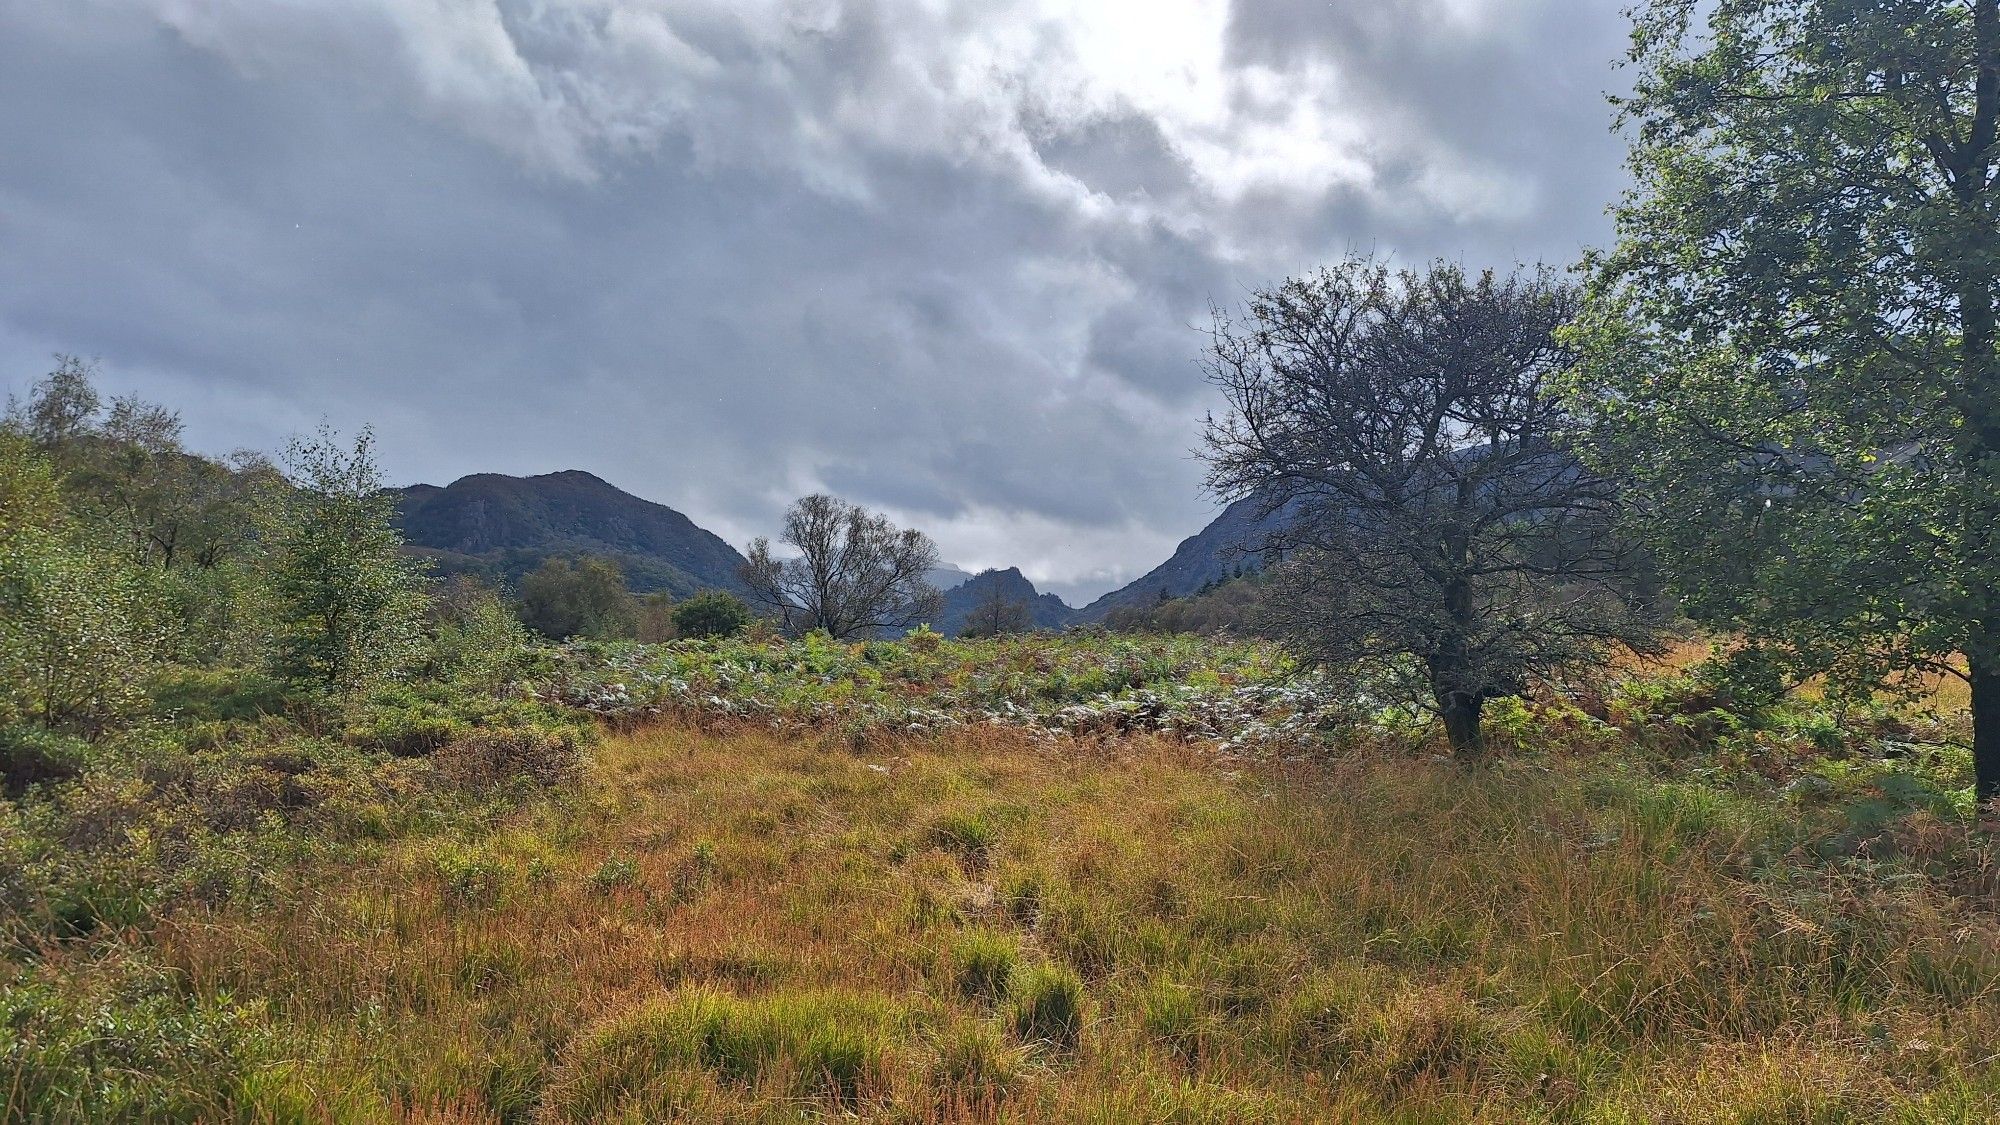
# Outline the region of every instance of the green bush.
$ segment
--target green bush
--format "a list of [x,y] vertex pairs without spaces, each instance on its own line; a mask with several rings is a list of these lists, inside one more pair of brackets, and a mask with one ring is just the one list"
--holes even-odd
[[609,892],[622,887],[631,886],[637,883],[639,873],[636,865],[628,857],[612,856],[604,860],[591,877],[592,887],[601,892]]
[[0,526],[0,722],[31,721],[52,729],[94,736],[121,724],[141,710],[146,700],[140,687],[157,661],[158,631],[138,576],[110,552],[96,549],[83,537],[55,529]]
[[476,691],[498,691],[522,674],[531,639],[530,633],[495,591],[465,576],[456,576],[432,593],[430,601],[430,638],[425,674],[432,679],[457,684]]
[[0,728],[0,791],[9,797],[21,797],[33,785],[69,780],[79,775],[89,759],[90,745],[77,737],[57,733],[33,724],[20,723]]
[[173,667],[163,671],[151,681],[150,690],[155,710],[177,721],[249,721],[286,713],[288,702],[284,683],[256,669],[220,667],[212,668]]
[[358,724],[348,727],[346,740],[357,747],[384,752],[399,757],[413,757],[432,754],[466,733],[468,728],[440,708],[427,703],[419,703],[407,708],[373,707]]
[[698,594],[679,604],[673,611],[673,623],[677,635],[684,638],[725,638],[740,634],[748,625],[751,618],[750,610],[739,598],[725,592],[711,591]]

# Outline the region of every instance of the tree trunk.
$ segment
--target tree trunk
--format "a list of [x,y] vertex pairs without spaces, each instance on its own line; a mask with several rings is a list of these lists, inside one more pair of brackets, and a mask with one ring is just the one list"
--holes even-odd
[[2000,661],[1974,658],[1969,663],[1972,725],[1972,739],[1976,800],[1982,804],[2000,796]]
[[1963,420],[1955,439],[1970,493],[1962,518],[1964,581],[1974,596],[1966,652],[1970,684],[1976,798],[1982,803],[2000,795],[2000,539],[1995,536],[2000,527],[2000,355],[1995,355],[2000,336],[2000,315],[1996,315],[1994,253],[2000,249],[1987,197],[1992,193],[1996,138],[2000,138],[2000,3],[1981,0],[1973,10],[1978,68],[1972,117],[1958,167],[1951,170],[1954,192],[1968,221],[1961,248],[1960,300],[1962,369],[1958,401]]
[[2000,474],[2000,404],[1992,400],[2000,393],[2000,367],[1994,356],[1996,325],[1990,278],[1980,276],[1962,293],[1964,367],[1960,404],[1964,419],[1956,439],[1967,486],[1966,507],[1961,513],[1963,582],[1972,597],[1966,652],[1971,691],[1976,796],[1982,802],[2000,794],[2000,587]]
[[1481,721],[1484,700],[1479,695],[1461,691],[1440,691],[1438,695],[1439,709],[1453,753],[1462,758],[1476,757],[1484,751]]

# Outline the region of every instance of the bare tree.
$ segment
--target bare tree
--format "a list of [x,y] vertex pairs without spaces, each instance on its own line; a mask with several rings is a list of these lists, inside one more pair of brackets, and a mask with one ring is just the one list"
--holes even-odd
[[1355,258],[1254,296],[1241,320],[1217,311],[1207,369],[1231,409],[1206,427],[1211,488],[1226,498],[1259,497],[1267,517],[1291,506],[1294,514],[1265,549],[1284,553],[1266,597],[1273,629],[1308,658],[1436,711],[1456,752],[1480,751],[1482,706],[1491,698],[1524,692],[1534,677],[1597,656],[1616,643],[1650,647],[1658,624],[1632,592],[1630,561],[1612,526],[1618,500],[1610,484],[1582,468],[1558,443],[1568,418],[1548,384],[1571,360],[1555,332],[1577,309],[1577,294],[1545,268],[1501,279],[1439,262],[1420,275]]
[[992,637],[1029,631],[1032,627],[1032,616],[1030,607],[1026,602],[1008,598],[998,582],[989,583],[979,600],[968,613],[958,635],[968,638]]
[[927,572],[939,564],[936,545],[920,531],[897,529],[886,517],[829,495],[815,494],[797,500],[786,513],[781,541],[799,552],[796,558],[774,559],[767,538],[754,540],[741,576],[755,599],[779,615],[786,630],[794,633],[822,629],[836,638],[851,638],[880,630],[909,628],[937,614],[941,595],[927,580]]

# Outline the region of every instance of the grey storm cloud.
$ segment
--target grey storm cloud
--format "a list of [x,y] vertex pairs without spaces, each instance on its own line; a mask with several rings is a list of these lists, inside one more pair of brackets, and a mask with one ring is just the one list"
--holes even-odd
[[1603,91],[1615,87],[1625,26],[1609,0],[1193,0],[1079,5],[1043,0],[0,0],[0,383],[19,391],[60,350],[99,357],[108,384],[180,407],[203,448],[270,447],[315,424],[375,425],[392,476],[443,482],[469,472],[586,468],[740,541],[769,529],[793,495],[827,487],[931,531],[955,563],[1012,566],[1074,599],[1145,571],[1212,512],[1193,451],[1210,398],[1197,364],[1208,307],[1355,247],[1486,264],[1568,259],[1609,233],[1601,210],[1623,183]]

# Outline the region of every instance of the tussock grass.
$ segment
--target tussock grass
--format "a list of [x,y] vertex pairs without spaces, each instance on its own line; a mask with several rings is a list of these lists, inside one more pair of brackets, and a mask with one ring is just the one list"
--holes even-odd
[[1074,1049],[1080,1041],[1085,1019],[1085,988],[1078,976],[1065,967],[1042,964],[1018,968],[1009,983],[1011,1003],[1010,1019],[1015,1036],[1025,1043],[1042,1044],[1058,1049]]
[[[851,739],[666,725],[609,740],[576,783],[450,837],[394,839],[300,871],[283,896],[183,909],[151,932],[21,963],[16,1018],[0,1024],[0,1116],[85,1117],[49,1092],[117,1073],[122,1104],[185,1119],[412,1121],[724,1120],[1057,1121],[1982,1121],[2000,1116],[2000,923],[1977,869],[1926,868],[1921,838],[1896,857],[1827,849],[1809,809],[1580,757],[1558,770],[1508,761],[1477,769],[1403,756],[1250,767],[1150,734],[1055,741],[997,727]],[[128,995],[114,1035],[92,1030],[90,1007],[48,998]],[[119,1070],[108,1049],[148,1062],[143,1076]]]
[[1019,940],[1012,934],[981,928],[967,929],[955,939],[951,952],[953,978],[962,994],[973,998],[996,999],[1007,991],[1019,961]]

